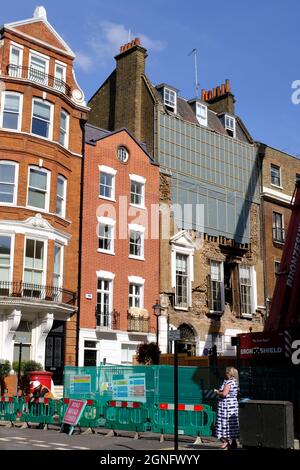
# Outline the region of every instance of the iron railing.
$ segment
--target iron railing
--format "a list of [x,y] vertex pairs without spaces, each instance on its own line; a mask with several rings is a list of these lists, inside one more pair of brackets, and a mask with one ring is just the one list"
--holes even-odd
[[8,64],[7,69],[7,73],[10,77],[26,79],[35,83],[48,86],[71,97],[71,87],[62,80],[54,76],[50,75],[38,70],[33,67],[19,66],[12,64]]
[[97,328],[101,329],[112,330],[119,330],[120,326],[120,316],[119,312],[114,309],[113,311],[109,312],[105,312],[101,311],[101,309],[100,305],[96,305],[96,324]]
[[141,332],[148,333],[149,331],[149,318],[146,318],[142,315],[134,315],[130,313],[127,314],[128,326],[127,331],[132,332]]
[[75,305],[76,301],[76,293],[59,287],[49,286],[40,285],[20,282],[14,282],[0,281],[0,297],[22,298],[34,300],[40,300],[66,304]]
[[273,227],[273,241],[278,243],[282,243],[282,245],[285,241],[285,234],[286,230],[282,228],[277,227]]

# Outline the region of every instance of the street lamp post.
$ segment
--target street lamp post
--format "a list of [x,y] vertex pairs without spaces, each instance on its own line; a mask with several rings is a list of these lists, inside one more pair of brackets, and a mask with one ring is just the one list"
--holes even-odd
[[161,315],[162,306],[160,304],[158,300],[156,300],[156,302],[153,306],[154,314],[156,317],[156,343],[158,347],[159,345],[159,318]]

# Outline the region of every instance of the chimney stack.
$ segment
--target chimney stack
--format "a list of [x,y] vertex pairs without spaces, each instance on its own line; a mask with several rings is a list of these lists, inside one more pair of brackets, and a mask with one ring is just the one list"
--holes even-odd
[[115,129],[126,127],[139,140],[143,140],[141,129],[141,125],[142,119],[141,114],[142,92],[143,80],[142,78],[145,72],[145,62],[147,55],[146,49],[142,47],[139,38],[136,38],[120,47],[120,53],[115,57],[116,61],[116,81],[115,118]]
[[213,90],[207,90],[209,91],[202,90],[202,99],[208,102],[209,108],[218,113],[226,112],[234,115],[234,105],[235,101],[234,96],[231,92],[231,88],[229,79],[226,79],[224,84],[221,84],[221,86],[214,87]]

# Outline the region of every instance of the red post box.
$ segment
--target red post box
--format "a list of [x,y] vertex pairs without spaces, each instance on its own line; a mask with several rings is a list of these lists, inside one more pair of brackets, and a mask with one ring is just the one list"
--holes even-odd
[[34,381],[38,381],[43,385],[49,389],[50,392],[51,390],[51,381],[53,373],[52,372],[44,371],[32,371],[28,373],[28,374],[30,385],[30,392],[31,394],[33,392],[33,388],[31,382]]

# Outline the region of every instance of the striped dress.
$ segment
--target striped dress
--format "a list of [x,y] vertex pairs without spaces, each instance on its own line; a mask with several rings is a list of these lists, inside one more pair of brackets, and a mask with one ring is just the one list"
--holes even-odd
[[225,379],[220,390],[224,389],[225,385],[230,385],[230,390],[227,396],[223,398],[219,396],[218,403],[216,425],[216,436],[219,438],[235,439],[239,437],[239,430],[238,407],[238,402],[237,398],[239,387],[237,381],[233,378],[229,379]]

